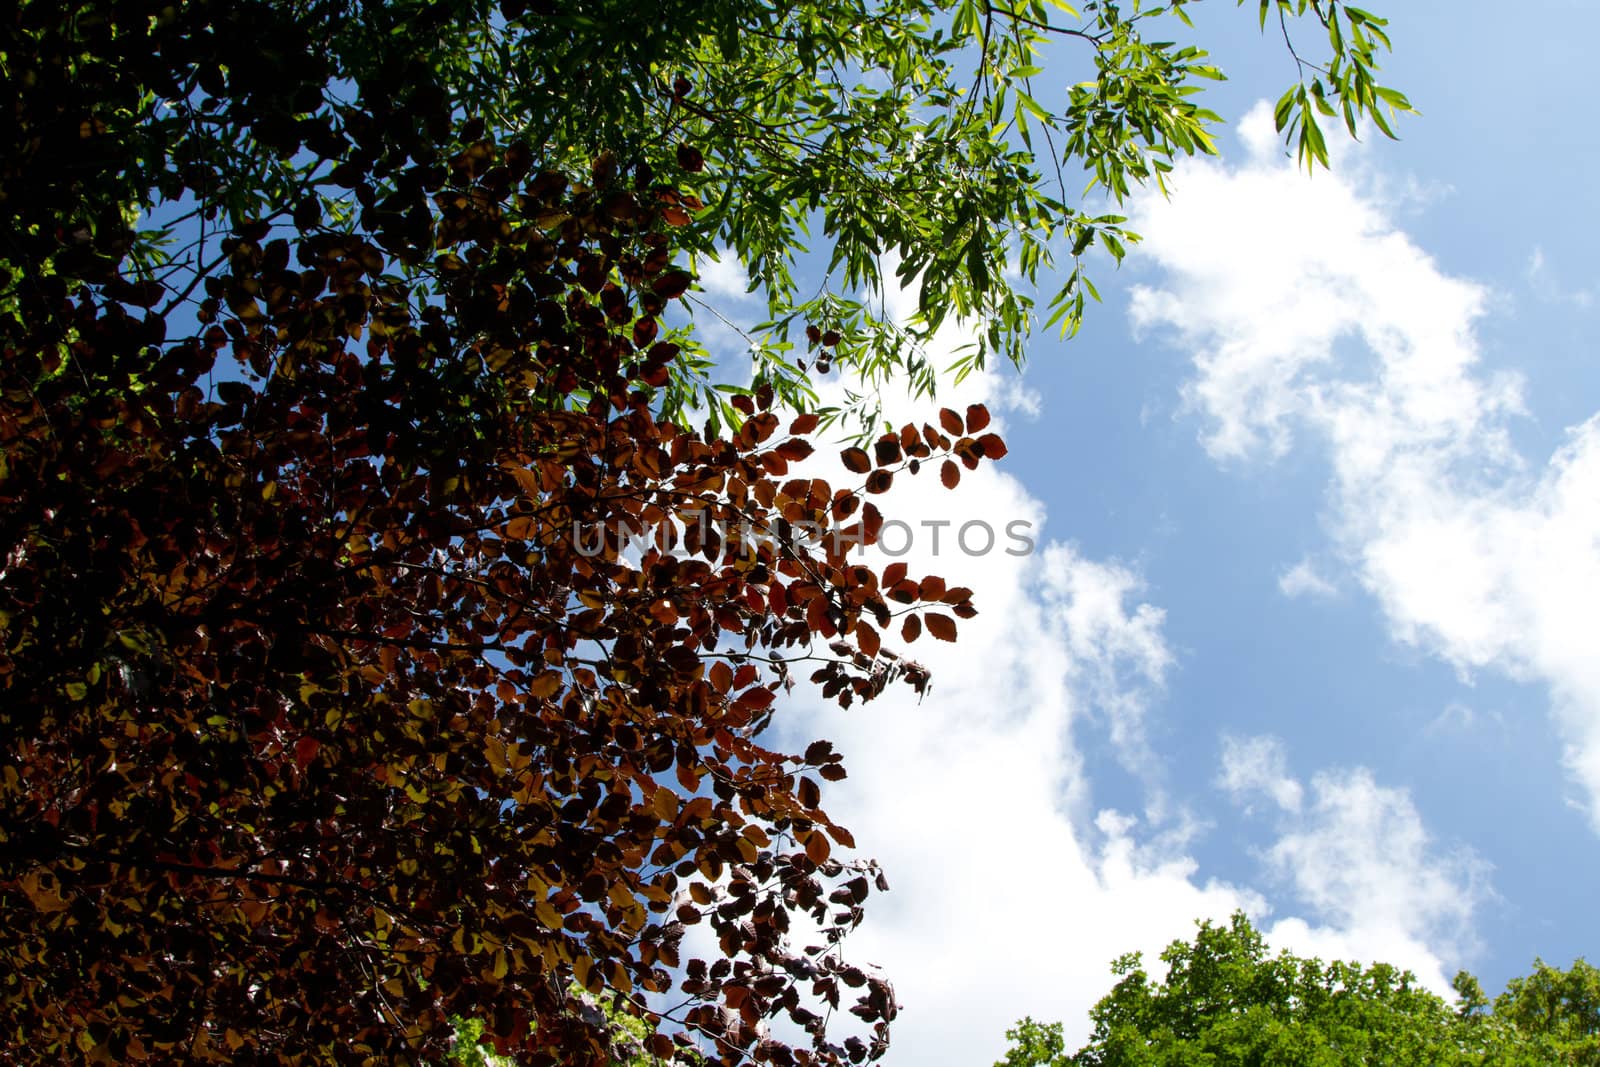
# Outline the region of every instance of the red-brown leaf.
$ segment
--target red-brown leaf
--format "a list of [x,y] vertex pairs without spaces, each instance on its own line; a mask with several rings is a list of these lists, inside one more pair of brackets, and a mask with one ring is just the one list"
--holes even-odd
[[981,448],[984,457],[991,460],[999,460],[1007,454],[1008,450],[1002,439],[997,434],[987,433],[977,439],[977,443]]
[[670,270],[657,277],[653,283],[652,288],[655,294],[663,299],[674,299],[683,295],[689,289],[694,277],[684,270]]
[[805,850],[807,857],[815,863],[820,864],[826,862],[831,852],[831,847],[826,834],[818,830],[813,830],[808,837],[805,844]]
[[875,629],[865,621],[857,621],[854,632],[858,646],[862,652],[871,657],[876,657],[880,651],[881,645],[880,637]]
[[792,438],[779,445],[776,451],[788,461],[795,462],[804,460],[814,452],[814,448],[809,442],[798,438]]
[[930,634],[940,640],[954,642],[957,637],[957,629],[955,621],[948,616],[937,612],[926,612],[925,617],[925,623]]

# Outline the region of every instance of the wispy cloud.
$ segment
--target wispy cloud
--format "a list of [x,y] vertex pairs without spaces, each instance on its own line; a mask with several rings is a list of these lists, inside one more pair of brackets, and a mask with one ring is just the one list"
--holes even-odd
[[1435,736],[1465,733],[1486,728],[1503,729],[1505,725],[1504,717],[1497,710],[1483,711],[1458,701],[1451,701],[1423,727],[1426,733]]
[[1337,587],[1320,573],[1308,559],[1303,559],[1279,575],[1278,587],[1283,596],[1293,598],[1297,597],[1332,598],[1338,595]]
[[1217,781],[1236,801],[1249,808],[1250,801],[1257,795],[1266,795],[1281,811],[1295,813],[1300,811],[1304,792],[1299,782],[1289,775],[1285,750],[1280,740],[1270,737],[1239,738],[1225,735],[1223,745],[1222,768]]
[[[1569,429],[1567,442],[1534,474],[1510,442],[1509,426],[1524,413],[1521,377],[1483,368],[1475,325],[1489,306],[1483,287],[1446,273],[1396,227],[1358,169],[1307,177],[1259,151],[1241,167],[1197,163],[1181,170],[1173,200],[1144,200],[1134,221],[1146,237],[1144,255],[1164,271],[1161,282],[1135,292],[1133,321],[1140,330],[1162,329],[1192,353],[1195,370],[1185,396],[1205,420],[1203,444],[1220,463],[1250,462],[1283,453],[1300,433],[1326,447],[1332,463],[1330,532],[1364,587],[1377,599],[1397,640],[1429,650],[1465,672],[1487,669],[1547,684],[1569,767],[1600,830],[1600,657],[1593,655],[1593,635],[1600,630],[1600,416]],[[1260,107],[1244,123],[1248,143],[1257,144],[1271,117]]]
[[1595,284],[1574,287],[1566,283],[1550,265],[1542,248],[1536,245],[1525,264],[1524,278],[1539,299],[1548,302],[1563,302],[1587,310],[1594,305],[1600,285]]
[[1468,848],[1443,849],[1432,839],[1407,791],[1379,784],[1367,768],[1329,769],[1314,774],[1307,788],[1289,772],[1283,742],[1271,737],[1225,738],[1219,783],[1249,813],[1252,799],[1263,795],[1275,802],[1265,815],[1277,826],[1275,840],[1259,852],[1270,875],[1325,924],[1318,930],[1297,917],[1282,920],[1269,931],[1275,940],[1337,958],[1379,958],[1414,970],[1429,986],[1442,991],[1448,987],[1439,956],[1459,958],[1476,947],[1472,921],[1479,906],[1493,895],[1488,883],[1489,866]]

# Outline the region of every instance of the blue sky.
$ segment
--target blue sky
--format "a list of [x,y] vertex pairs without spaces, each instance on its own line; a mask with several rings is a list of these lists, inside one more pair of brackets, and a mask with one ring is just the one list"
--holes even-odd
[[[1294,74],[1278,40],[1259,37],[1252,14],[1224,4],[1195,8],[1198,33],[1231,78],[1208,99],[1228,120],[1221,159],[1180,169],[1171,201],[1145,197],[1130,212],[1147,242],[1097,277],[1105,299],[1073,342],[1037,337],[1025,373],[990,371],[941,396],[943,404],[986,401],[1002,420],[1011,455],[948,494],[931,484],[898,487],[890,502],[899,517],[1035,521],[1040,551],[1025,559],[915,550],[911,566],[976,588],[981,611],[954,648],[915,646],[936,670],[934,694],[920,704],[897,695],[845,714],[803,698],[784,729],[835,740],[852,772],[829,803],[894,884],[852,941],[854,955],[885,967],[905,1004],[889,1063],[992,1063],[1016,1017],[1062,1019],[1078,1041],[1116,955],[1188,934],[1195,918],[1249,909],[1277,945],[1324,957],[1388,959],[1441,988],[1463,966],[1494,990],[1533,962],[1597,956],[1593,889],[1600,877],[1600,477],[1599,270],[1591,259],[1597,224],[1585,194],[1600,157],[1586,108],[1584,45],[1600,27],[1590,4],[1548,3],[1540,16],[1475,3],[1382,5],[1397,49],[1384,69],[1424,115],[1404,121],[1401,140],[1338,148],[1332,173],[1295,172],[1260,109]],[[713,275],[706,289],[738,314],[737,284]]]

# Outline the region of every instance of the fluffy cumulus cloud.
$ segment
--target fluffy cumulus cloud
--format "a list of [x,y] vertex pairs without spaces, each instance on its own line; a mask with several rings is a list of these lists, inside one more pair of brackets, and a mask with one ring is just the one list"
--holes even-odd
[[[1047,528],[1044,506],[1002,463],[965,474],[954,492],[929,475],[898,479],[883,508],[915,532],[902,556],[913,577],[934,573],[976,590],[980,616],[962,622],[956,645],[936,643],[926,634],[905,650],[935,669],[934,689],[924,698],[893,690],[865,707],[839,710],[800,690],[776,740],[792,745],[827,736],[844,755],[851,777],[827,790],[826,805],[888,873],[893,891],[872,901],[866,924],[849,939],[850,957],[881,966],[893,980],[902,1005],[890,1063],[988,1063],[1000,1056],[1004,1030],[1022,1016],[1065,1021],[1072,1041],[1087,1037],[1087,1009],[1110,988],[1109,961],[1136,948],[1152,960],[1170,939],[1190,936],[1197,918],[1222,919],[1238,908],[1264,919],[1274,910],[1261,892],[1206,877],[1188,848],[1203,826],[1163,796],[1163,761],[1147,740],[1147,721],[1161,713],[1173,663],[1160,608],[1148,601],[1138,570],[1119,561],[1092,559]],[[1346,958],[1392,959],[1440,984],[1441,958],[1429,949],[1427,923],[1403,922],[1388,930],[1363,927],[1323,897],[1302,893],[1296,917],[1268,927],[1274,944]],[[1137,815],[1102,809],[1085,771],[1084,745],[1105,743],[1145,789],[1146,801]],[[940,403],[956,408],[983,401],[996,413],[998,428],[1027,409],[999,375],[979,374],[941,391]],[[1269,849],[1299,849],[1293,833],[1313,832],[1327,821],[1310,815],[1307,822],[1268,825]],[[969,553],[958,533],[973,521],[987,522],[998,534],[993,550]],[[888,396],[891,418],[927,417],[926,405]],[[842,484],[849,479],[821,452],[811,472]],[[1017,522],[1035,544],[1030,553],[1004,531]],[[1323,793],[1313,784],[1309,811],[1319,812]],[[1277,883],[1276,861],[1264,864],[1262,878]]]
[[[1159,284],[1137,288],[1132,309],[1137,328],[1169,335],[1193,355],[1195,370],[1185,398],[1204,420],[1203,444],[1219,462],[1236,464],[1283,453],[1302,435],[1325,446],[1332,465],[1332,534],[1359,580],[1380,604],[1397,639],[1433,652],[1466,673],[1488,669],[1547,684],[1569,771],[1600,831],[1600,658],[1593,655],[1593,635],[1600,626],[1600,415],[1568,430],[1566,443],[1541,466],[1531,465],[1511,444],[1508,428],[1524,411],[1521,379],[1485,368],[1474,324],[1487,312],[1483,287],[1447,273],[1390,221],[1380,183],[1353,157],[1310,180],[1272,152],[1271,116],[1261,106],[1242,125],[1248,160],[1235,167],[1200,162],[1181,171],[1173,199],[1144,201],[1133,223],[1146,237],[1144,256],[1163,271]],[[1314,573],[1283,575],[1284,592],[1317,592]]]
[[1294,916],[1279,920],[1268,932],[1274,942],[1326,958],[1380,959],[1410,969],[1435,990],[1447,988],[1441,957],[1459,959],[1475,947],[1471,923],[1478,906],[1490,895],[1487,865],[1470,851],[1441,849],[1431,838],[1406,790],[1380,785],[1366,768],[1324,769],[1313,776],[1308,787],[1290,773],[1283,742],[1271,737],[1225,738],[1219,783],[1245,811],[1271,821],[1275,837],[1260,853],[1269,878],[1325,923],[1319,929]]

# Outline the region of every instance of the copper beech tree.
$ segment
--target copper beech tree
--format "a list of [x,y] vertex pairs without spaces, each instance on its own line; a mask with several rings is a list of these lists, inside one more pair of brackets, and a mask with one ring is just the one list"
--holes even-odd
[[[758,742],[797,676],[844,705],[928,676],[884,642],[953,637],[973,608],[968,590],[859,563],[883,520],[870,497],[932,461],[946,481],[1005,450],[978,406],[846,451],[847,485],[796,475],[817,418],[779,416],[767,391],[743,399],[743,426],[719,438],[658,418],[650,400],[676,356],[662,323],[692,278],[673,263],[672,232],[698,204],[604,156],[582,183],[532,167],[526,145],[498,145],[469,126],[454,158],[391,173],[404,209],[363,234],[335,227],[311,197],[279,224],[243,225],[223,239],[223,261],[197,281],[195,312],[159,284],[106,271],[40,276],[19,287],[0,374],[0,1057],[93,1062],[424,1062],[447,1054],[453,1014],[482,1017],[492,1046],[527,1063],[607,1063],[612,1031],[571,992],[578,987],[646,1020],[657,1057],[693,1044],[721,1062],[855,1063],[882,1055],[896,1004],[884,978],[846,962],[840,946],[882,875],[835,852],[853,840],[822,808],[822,783],[845,775],[825,740],[791,755]],[[847,1040],[825,1024],[835,1007],[865,1021]],[[783,1017],[810,1036],[791,1045],[767,1026]],[[800,919],[821,929],[813,945],[788,935]]]

